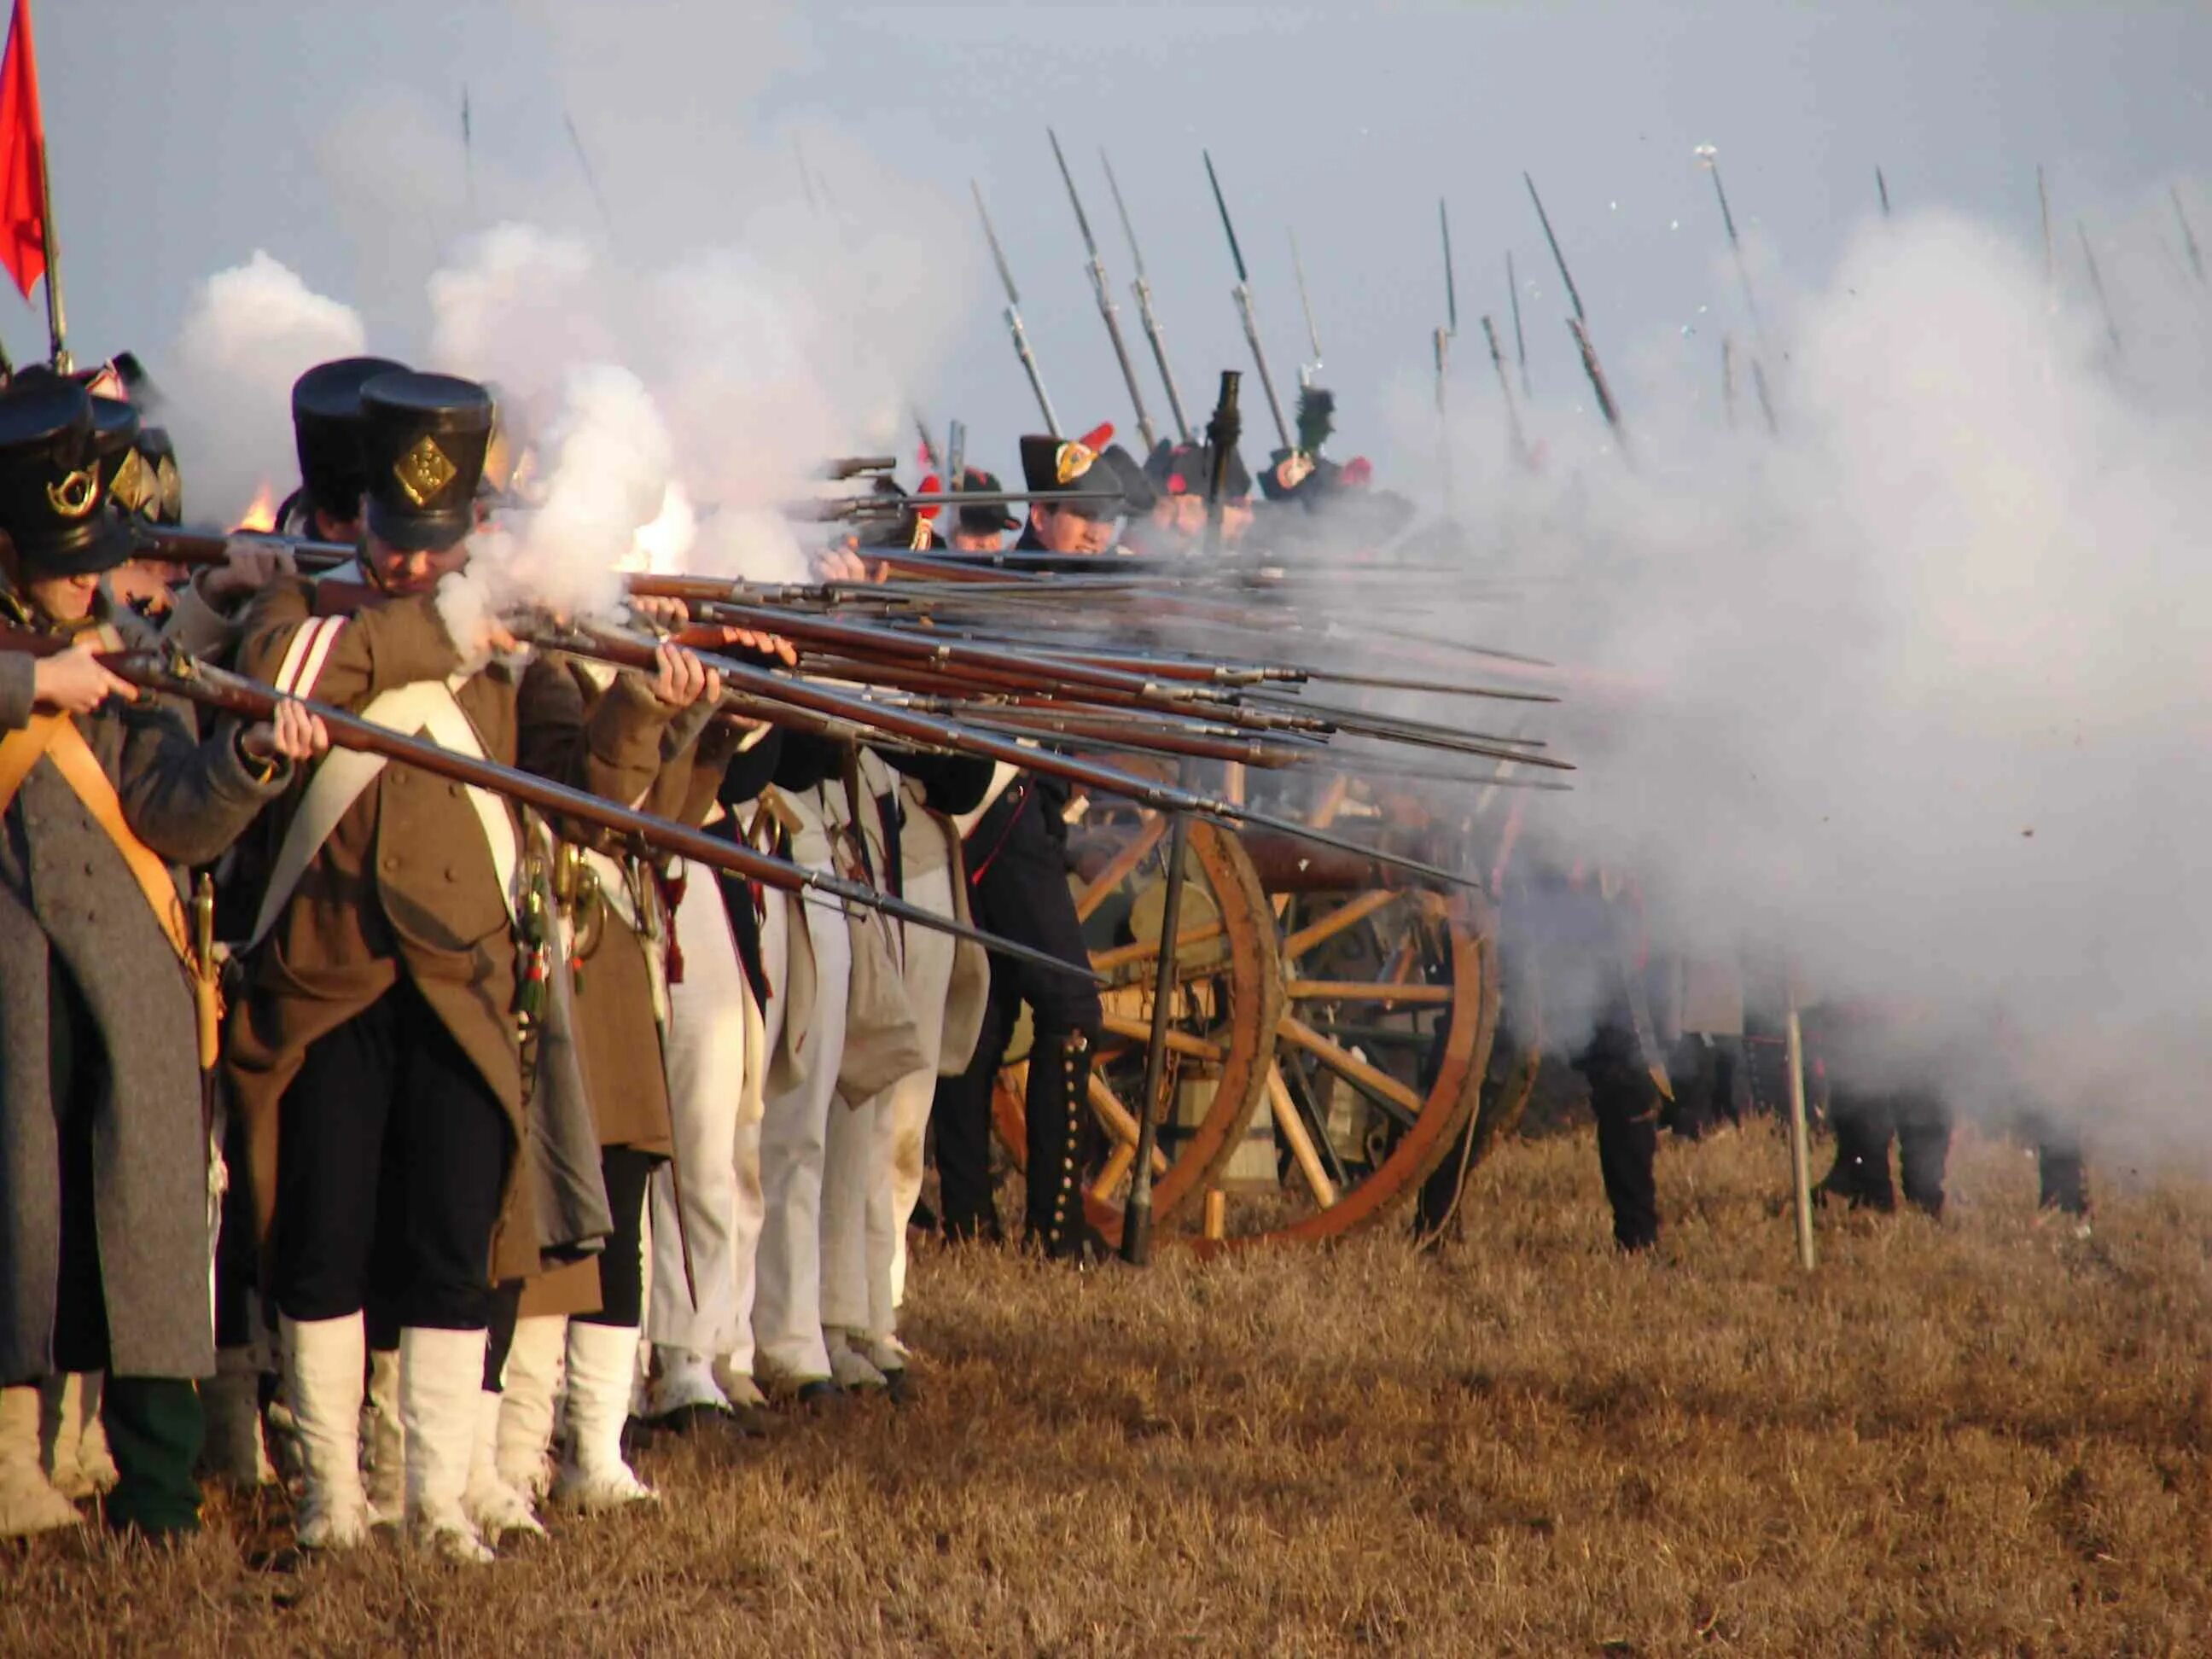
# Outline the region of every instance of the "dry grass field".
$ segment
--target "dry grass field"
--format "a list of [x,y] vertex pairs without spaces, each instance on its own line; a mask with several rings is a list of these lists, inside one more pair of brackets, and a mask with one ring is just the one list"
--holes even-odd
[[2212,1415],[2204,1285],[2212,1191],[2100,1169],[2095,1237],[2034,1224],[2032,1167],[2016,1146],[1962,1137],[1945,1221],[1823,1215],[1819,1273],[1801,1278],[1790,1257],[1781,1145],[1766,1128],[1662,1152],[1667,1239],[1652,1261],[1612,1255],[1587,1136],[1512,1144],[1474,1176],[1464,1234],[1437,1260],[1380,1239],[1322,1253],[1069,1276],[991,1253],[934,1254],[921,1261],[911,1323],[927,1388],[903,1409],[873,1402],[750,1444],[660,1444],[641,1460],[669,1500],[661,1515],[556,1520],[556,1537],[479,1571],[435,1566],[386,1547],[295,1574],[255,1571],[252,1517],[221,1509],[197,1545],[166,1558],[73,1538],[0,1548],[0,1649],[10,1654],[1159,1652],[1212,1653],[2200,1655],[2212,1650]]

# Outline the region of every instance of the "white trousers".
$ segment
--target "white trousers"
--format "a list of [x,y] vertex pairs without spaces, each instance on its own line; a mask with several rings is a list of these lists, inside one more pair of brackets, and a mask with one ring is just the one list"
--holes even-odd
[[[815,1001],[803,1073],[797,1085],[765,1099],[759,1152],[764,1218],[758,1255],[758,1287],[752,1317],[759,1364],[790,1377],[827,1378],[830,1371],[823,1327],[823,1214],[831,1113],[838,1110],[835,1088],[842,1058],[850,970],[850,946],[847,920],[836,900],[772,899],[764,930],[764,945],[796,924],[806,927],[815,964]],[[769,1000],[770,1053],[775,1049],[782,1012],[778,996]],[[771,964],[775,984],[787,982]]]
[[[728,1355],[738,1370],[750,1371],[756,1261],[763,1220],[759,1154],[761,1121],[745,1083],[748,988],[714,872],[694,866],[674,921],[685,972],[670,988],[671,1012],[665,1048],[676,1160],[656,1170],[650,1189],[651,1251],[647,1334],[653,1342],[708,1356]],[[691,1273],[684,1270],[687,1242]]]
[[[879,1340],[896,1334],[895,1310],[903,1304],[907,1258],[907,1230],[920,1197],[923,1180],[925,1137],[935,1091],[955,947],[950,936],[916,926],[905,929],[904,982],[915,1018],[925,1064],[889,1088],[880,1098],[876,1124],[878,1174],[872,1186],[867,1228],[868,1331]],[[904,894],[912,903],[939,915],[952,915],[951,869],[947,867],[909,876]]]

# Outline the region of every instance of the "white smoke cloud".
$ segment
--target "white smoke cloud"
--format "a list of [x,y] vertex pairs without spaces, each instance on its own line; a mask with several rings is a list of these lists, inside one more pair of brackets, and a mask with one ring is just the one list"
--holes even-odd
[[295,479],[289,398],[293,380],[317,362],[365,351],[365,326],[352,307],[310,290],[302,279],[266,252],[257,250],[246,264],[216,273],[197,291],[170,359],[159,377],[170,396],[161,411],[187,469],[189,501],[195,520],[227,526],[236,522],[258,493],[272,489],[281,496]]
[[1717,353],[1698,354],[1702,386],[1670,380],[1664,350],[1624,349],[1634,470],[1609,452],[1594,409],[1541,408],[1529,422],[1564,454],[1534,479],[1505,467],[1503,418],[1491,386],[1454,434],[1459,500],[1490,576],[1523,581],[1513,610],[1468,612],[1466,632],[1567,662],[1571,702],[1546,732],[1583,767],[1576,794],[1530,802],[1526,821],[1561,860],[1603,860],[1643,883],[1663,944],[1781,950],[1826,998],[1872,1001],[1958,1059],[1957,1095],[2088,1115],[2110,1127],[2205,1137],[2201,1101],[2212,1049],[2212,865],[2195,845],[2212,800],[2212,678],[2203,648],[2212,441],[2212,298],[2160,244],[2173,223],[2145,208],[2100,234],[2099,255],[2124,351],[2078,274],[2048,285],[2039,250],[1974,221],[1935,211],[1863,226],[1826,282],[1796,295],[1762,275],[1768,364],[1784,429],[1770,441],[1745,392],[1735,431],[1717,420]]

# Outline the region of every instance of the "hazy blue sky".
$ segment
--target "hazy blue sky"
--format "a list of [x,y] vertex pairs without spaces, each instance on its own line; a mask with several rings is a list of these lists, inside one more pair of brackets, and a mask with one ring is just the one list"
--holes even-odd
[[[1504,309],[1504,252],[1516,251],[1538,393],[1575,378],[1553,275],[1519,177],[1533,170],[1568,250],[1600,343],[1616,353],[1690,325],[1709,337],[1734,319],[1716,210],[1692,147],[1717,144],[1735,210],[1791,272],[1818,276],[1854,218],[1872,211],[1877,162],[1901,205],[1943,200],[2033,232],[2036,162],[2048,165],[2063,216],[2134,201],[2203,167],[2212,7],[2136,4],[1270,6],[1267,8],[744,6],[241,0],[40,0],[35,9],[74,342],[81,357],[131,345],[159,355],[198,280],[262,247],[369,317],[373,343],[404,353],[421,341],[422,270],[440,244],[471,222],[461,179],[459,103],[468,85],[477,140],[477,222],[515,212],[598,229],[561,122],[566,108],[586,136],[619,234],[647,252],[724,240],[747,204],[796,192],[795,131],[833,195],[854,155],[939,188],[945,266],[974,293],[946,368],[917,392],[935,416],[960,415],[991,459],[1034,422],[964,203],[966,179],[980,179],[1023,285],[1028,323],[1066,422],[1127,418],[1042,129],[1053,122],[1070,149],[1124,308],[1130,266],[1095,159],[1108,143],[1138,219],[1187,403],[1208,402],[1215,369],[1246,362],[1199,151],[1210,145],[1237,211],[1279,380],[1289,386],[1304,347],[1285,232],[1298,231],[1348,447],[1371,442],[1384,388],[1426,374],[1429,332],[1443,312],[1435,202],[1450,198],[1464,320]],[[36,349],[39,313],[0,299],[0,331],[18,357]]]

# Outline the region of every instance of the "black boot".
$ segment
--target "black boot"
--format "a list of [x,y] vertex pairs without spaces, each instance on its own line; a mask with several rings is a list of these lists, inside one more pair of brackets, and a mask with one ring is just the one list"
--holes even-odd
[[1109,1254],[1103,1240],[1084,1216],[1084,1195],[1096,1139],[1087,1092],[1092,1054],[1090,1035],[1080,1031],[1037,1040],[1030,1057],[1025,1102],[1028,1165],[1025,1239],[1052,1260],[1095,1261]]

